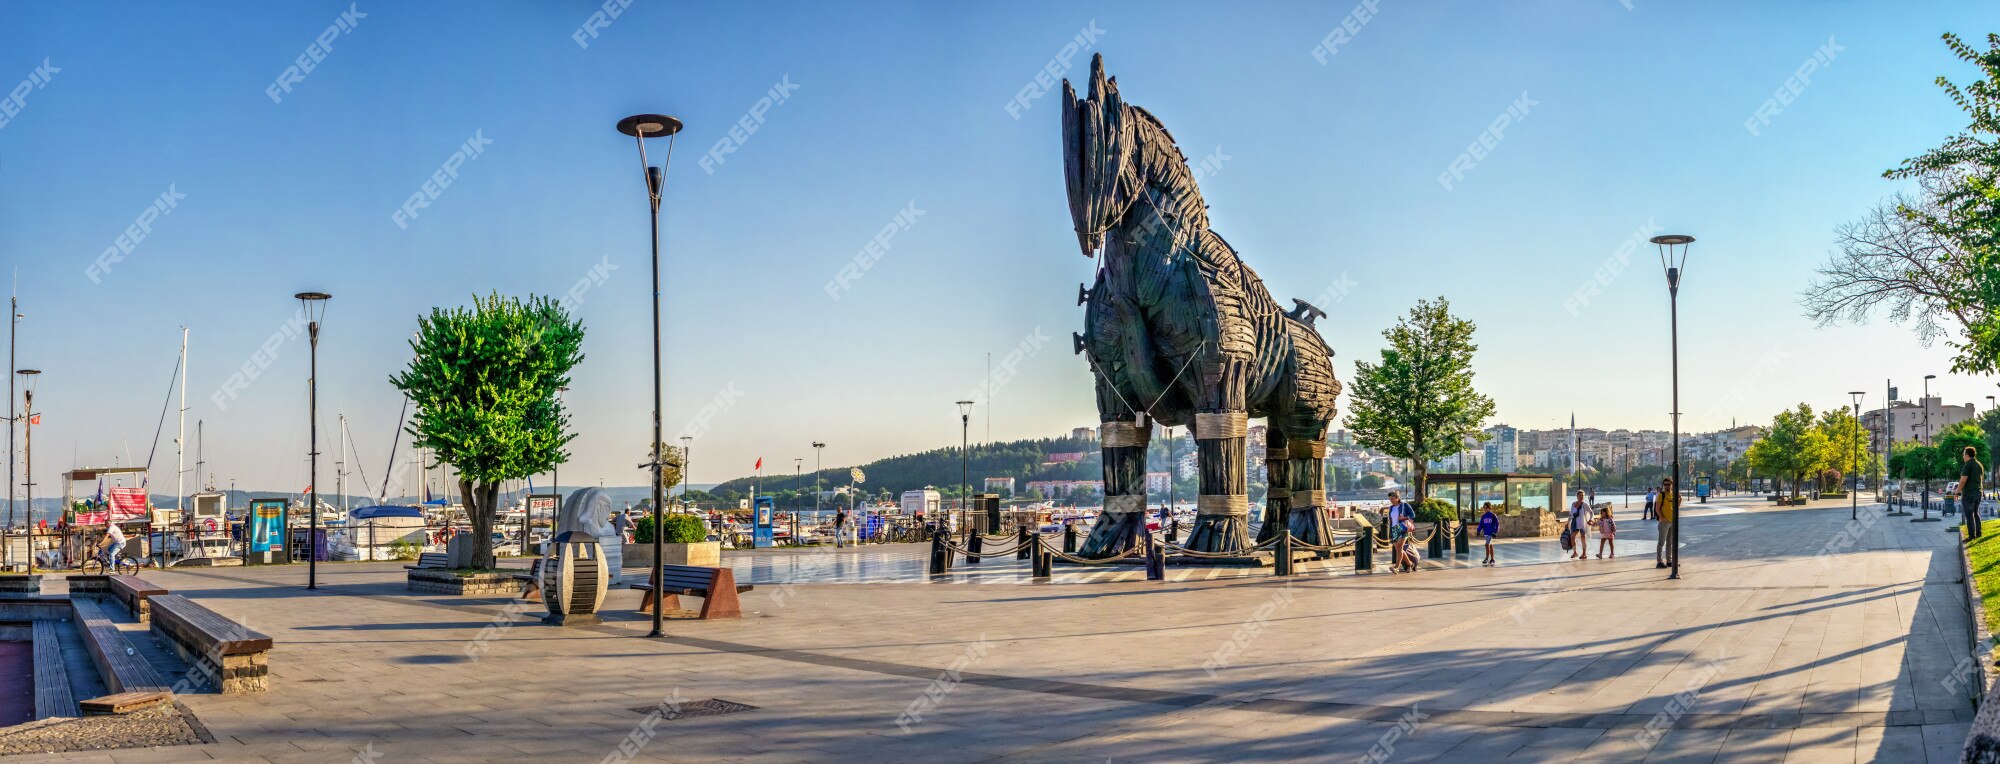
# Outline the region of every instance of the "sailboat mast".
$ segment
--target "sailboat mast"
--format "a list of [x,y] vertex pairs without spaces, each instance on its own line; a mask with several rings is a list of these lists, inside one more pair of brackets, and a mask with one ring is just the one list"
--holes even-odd
[[177,420],[176,455],[176,508],[185,519],[188,515],[186,504],[184,450],[185,430],[187,365],[188,328],[184,325],[181,349],[180,370],[179,412]]
[[338,415],[340,434],[340,449],[336,464],[336,490],[340,498],[343,516],[348,509],[348,504],[344,486],[345,471],[344,466],[348,451],[347,428],[345,421],[344,413]]

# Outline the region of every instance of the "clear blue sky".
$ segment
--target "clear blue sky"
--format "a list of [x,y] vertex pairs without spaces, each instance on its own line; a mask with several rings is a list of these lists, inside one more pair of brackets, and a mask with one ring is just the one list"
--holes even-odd
[[[1127,98],[1160,116],[1192,159],[1217,158],[1202,179],[1215,222],[1283,302],[1349,285],[1321,323],[1344,379],[1415,299],[1442,294],[1480,326],[1479,383],[1512,425],[1544,428],[1575,414],[1595,427],[1664,428],[1668,403],[1665,288],[1650,247],[1575,316],[1563,302],[1645,224],[1697,235],[1682,300],[1683,398],[1691,431],[1756,420],[1803,399],[1825,407],[1895,376],[1908,397],[1947,361],[1895,326],[1814,330],[1794,298],[1841,224],[1896,189],[1878,173],[1964,124],[1930,80],[1971,75],[1937,40],[1947,30],[1978,38],[2000,26],[1992,3],[1465,2],[1416,4],[1390,0],[1323,64],[1311,54],[1352,4],[790,3],[754,10],[638,0],[583,48],[572,38],[597,6],[580,2],[356,4],[364,17],[276,104],[265,92],[349,3],[0,3],[0,88],[10,91],[46,60],[59,70],[0,129],[0,251],[23,296],[19,365],[40,368],[37,478],[48,495],[61,468],[146,458],[183,324],[192,328],[189,422],[205,420],[209,470],[248,489],[304,486],[306,343],[281,342],[267,371],[223,410],[210,398],[296,310],[296,290],[333,292],[321,348],[323,437],[331,454],[334,414],[347,414],[367,471],[378,481],[400,399],[384,380],[403,363],[416,315],[484,293],[563,292],[605,260],[616,269],[582,295],[587,357],[571,391],[579,437],[564,482],[635,484],[648,429],[647,218],[634,148],[611,128],[626,113],[662,110],[688,123],[671,170],[665,227],[669,438],[725,390],[741,392],[695,444],[697,483],[745,474],[759,455],[781,473],[823,439],[827,467],[957,442],[954,400],[975,394],[986,363],[1038,334],[1048,339],[991,398],[994,439],[1044,435],[1095,421],[1086,366],[1068,350],[1092,263],[1078,255],[1063,194],[1056,93],[1004,108],[1070,40],[1092,24],[1103,32],[1069,74],[1103,51]],[[475,132],[491,142],[405,230],[390,217]],[[823,287],[910,203],[923,213],[837,302]],[[169,186],[186,197],[95,284],[85,270]],[[1535,104],[1449,192],[1437,176],[1524,92]],[[1829,37],[1843,48],[1757,136],[1743,125]],[[777,83],[797,88],[710,174],[697,161]],[[1948,401],[1984,400],[1991,380],[1940,378]]]

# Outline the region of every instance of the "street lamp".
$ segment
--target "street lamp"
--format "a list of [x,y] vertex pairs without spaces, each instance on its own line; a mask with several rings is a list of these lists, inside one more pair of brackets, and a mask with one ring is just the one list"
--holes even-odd
[[[969,496],[969,414],[975,402],[968,400],[961,400],[956,403],[961,413],[962,425],[962,476],[960,510],[965,514],[967,527],[970,528],[970,515],[967,503]],[[998,531],[989,527],[988,531]]]
[[[792,513],[792,544],[803,546],[803,540],[799,533],[800,528],[798,515],[799,509],[796,503]],[[795,501],[796,499],[796,491],[802,488],[802,457],[795,457]]]
[[1670,293],[1670,333],[1672,384],[1672,427],[1674,507],[1675,511],[1670,527],[1672,538],[1666,548],[1673,559],[1669,579],[1679,579],[1680,561],[1678,552],[1680,523],[1683,510],[1680,500],[1682,485],[1678,393],[1678,358],[1677,303],[1678,288],[1684,269],[1688,245],[1695,241],[1693,236],[1675,234],[1656,236],[1649,239],[1658,249]]
[[24,427],[24,488],[26,492],[27,514],[28,564],[28,574],[33,575],[34,559],[34,551],[33,538],[34,534],[32,460],[32,427],[36,422],[32,409],[32,400],[36,382],[41,372],[37,369],[19,369],[16,374],[21,380],[25,395],[25,408],[22,415]]
[[[1924,393],[1920,401],[1925,432],[1925,446],[1927,455],[1931,446],[1931,406],[1928,388],[1931,380],[1937,378],[1935,374],[1924,375]],[[1929,475],[1933,465],[1924,465],[1924,477],[1922,492],[1923,513],[1921,517],[1913,518],[1910,522],[1936,522],[1942,518],[1931,518],[1928,513],[1929,509],[1928,499],[1931,480]],[[1939,461],[1933,458],[1933,462]]]
[[1858,519],[1858,496],[1860,483],[1855,474],[1858,470],[1858,435],[1860,408],[1865,393],[1861,391],[1853,391],[1849,393],[1853,400],[1853,421],[1850,448],[1851,456],[1850,463],[1849,478],[1852,485],[1851,492],[1851,520]]
[[330,294],[319,292],[300,292],[293,296],[301,302],[303,315],[308,321],[309,349],[309,426],[310,434],[309,457],[310,461],[308,491],[309,536],[307,541],[308,573],[308,590],[316,589],[316,562],[319,546],[317,488],[316,352],[319,327]]
[[[821,481],[822,451],[826,444],[822,442],[814,441],[810,443],[815,452],[815,500],[814,504],[816,521],[820,516],[821,508]],[[840,528],[836,528],[836,542],[838,543]]]
[[[662,526],[662,509],[664,498],[661,448],[662,440],[662,389],[660,295],[659,216],[667,166],[670,162],[675,136],[682,128],[682,123],[674,117],[656,114],[643,114],[626,117],[616,124],[618,132],[634,138],[637,146],[649,197],[651,216],[652,254],[653,392],[652,476],[653,561],[650,573],[650,580],[656,594],[663,597],[660,561],[664,558]],[[661,167],[651,166],[647,160],[645,140],[653,137],[668,137],[669,143],[666,158]],[[663,606],[653,608],[650,637],[663,637]]]
[[680,436],[683,443],[683,448],[680,473],[680,481],[683,491],[682,496],[683,510],[692,514],[688,493],[691,474],[691,446],[692,436]]

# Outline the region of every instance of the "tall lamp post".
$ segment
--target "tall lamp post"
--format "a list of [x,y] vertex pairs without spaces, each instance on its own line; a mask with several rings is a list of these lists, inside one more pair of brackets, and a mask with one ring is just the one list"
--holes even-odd
[[1858,495],[1861,485],[1858,475],[1858,441],[1859,419],[1862,401],[1865,395],[1863,391],[1854,391],[1850,392],[1853,401],[1853,421],[1850,448],[1851,455],[1849,475],[1852,484],[1851,495],[1851,519],[1858,519]]
[[[18,310],[18,297],[10,297],[9,319],[10,323],[9,342],[9,361],[10,369],[9,380],[8,442],[7,515],[6,526],[0,529],[0,544],[4,544],[6,533],[13,527],[15,520],[15,432],[17,417],[15,406],[15,377],[14,370],[18,323],[23,316]],[[32,558],[32,542],[28,554]],[[28,512],[32,518],[32,506]]]
[[[661,353],[659,224],[661,203],[667,166],[670,165],[675,136],[682,128],[682,122],[673,117],[655,113],[628,116],[617,123],[617,131],[635,139],[648,191],[651,216],[652,254],[653,392],[653,432],[651,449],[653,542],[654,564],[650,566],[650,580],[655,592],[661,592],[662,570],[657,561],[663,560],[662,508],[664,503],[662,437],[662,376]],[[666,158],[661,167],[651,166],[647,160],[645,140],[653,137],[667,137],[669,141]],[[663,607],[654,607],[649,637],[663,637]]]
[[[815,499],[814,504],[816,521],[819,517],[821,510],[821,483],[822,451],[826,444],[822,442],[814,441],[810,443],[815,452]],[[837,544],[840,529],[836,528],[836,538]]]
[[[970,517],[968,503],[969,495],[969,414],[975,402],[968,400],[961,400],[956,403],[961,413],[962,425],[962,476],[960,510],[966,517],[966,527],[970,528]],[[991,531],[998,529],[987,529]]]
[[1693,236],[1675,234],[1656,236],[1649,240],[1656,245],[1660,255],[1670,293],[1670,333],[1672,380],[1672,413],[1673,483],[1675,494],[1675,510],[1671,525],[1672,540],[1668,549],[1672,562],[1669,579],[1680,579],[1679,553],[1681,516],[1684,512],[1680,500],[1682,485],[1678,392],[1678,352],[1677,301],[1678,289],[1684,269],[1688,246],[1695,240]]
[[33,541],[35,524],[33,517],[32,438],[32,428],[35,423],[32,401],[36,381],[41,372],[37,369],[21,369],[16,372],[16,376],[21,378],[25,396],[25,407],[22,415],[24,428],[24,485],[27,506],[28,574],[33,575],[34,559],[34,548]]
[[691,474],[691,446],[692,436],[681,436],[680,439],[683,443],[683,448],[681,462],[680,483],[682,487],[682,503],[683,511],[692,513],[688,492],[688,486]]
[[319,534],[317,498],[317,466],[316,367],[316,352],[320,321],[323,317],[326,303],[330,298],[330,294],[319,292],[300,292],[293,296],[301,302],[303,313],[308,321],[309,351],[309,428],[310,434],[309,457],[310,462],[308,493],[309,534],[306,545],[308,564],[308,590],[316,589],[316,563],[319,546]]
[[[1931,406],[1928,388],[1930,380],[1936,379],[1935,373],[1924,376],[1924,392],[1920,402],[1925,433],[1924,445],[1927,454],[1932,445],[1931,430]],[[1928,500],[1931,481],[1931,469],[1936,465],[1925,465],[1922,493],[1923,515],[1912,519],[1911,522],[1938,522],[1941,518],[1930,518]],[[1932,458],[1933,463],[1939,461]]]

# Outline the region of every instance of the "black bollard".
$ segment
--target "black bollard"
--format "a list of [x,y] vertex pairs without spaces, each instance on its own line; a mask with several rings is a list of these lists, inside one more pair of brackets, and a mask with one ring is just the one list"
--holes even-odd
[[1063,526],[1063,553],[1073,555],[1076,551],[1077,535],[1074,523],[1066,522]]
[[1153,581],[1164,581],[1164,545],[1148,542],[1145,556],[1146,564],[1146,579]]
[[945,537],[940,534],[933,534],[931,540],[931,556],[929,570],[930,575],[940,575],[948,572],[951,564],[951,552],[945,545]]
[[1434,525],[1433,531],[1427,543],[1427,554],[1430,559],[1437,559],[1443,557],[1446,539],[1446,529],[1444,523],[1441,521]]
[[1468,556],[1470,547],[1467,524],[1462,520],[1457,524],[1454,536],[1454,547],[1456,555],[1461,557]]
[[1052,570],[1052,553],[1043,546],[1039,536],[1030,542],[1032,578],[1050,579]]
[[1278,535],[1274,561],[1274,576],[1289,576],[1293,574],[1292,555],[1292,536],[1287,529],[1281,529]]
[[1176,517],[1171,519],[1167,531],[1166,539],[1168,544],[1175,544],[1179,543],[1179,537],[1178,533],[1180,524],[1178,518]]
[[1031,553],[1031,532],[1025,524],[1017,528],[1017,560],[1026,560],[1030,559]]
[[967,562],[971,564],[976,564],[982,561],[983,538],[981,534],[974,532],[969,535],[967,541]]
[[1369,526],[1363,526],[1354,544],[1354,560],[1356,572],[1371,572],[1373,567],[1372,557],[1374,550],[1374,529]]

